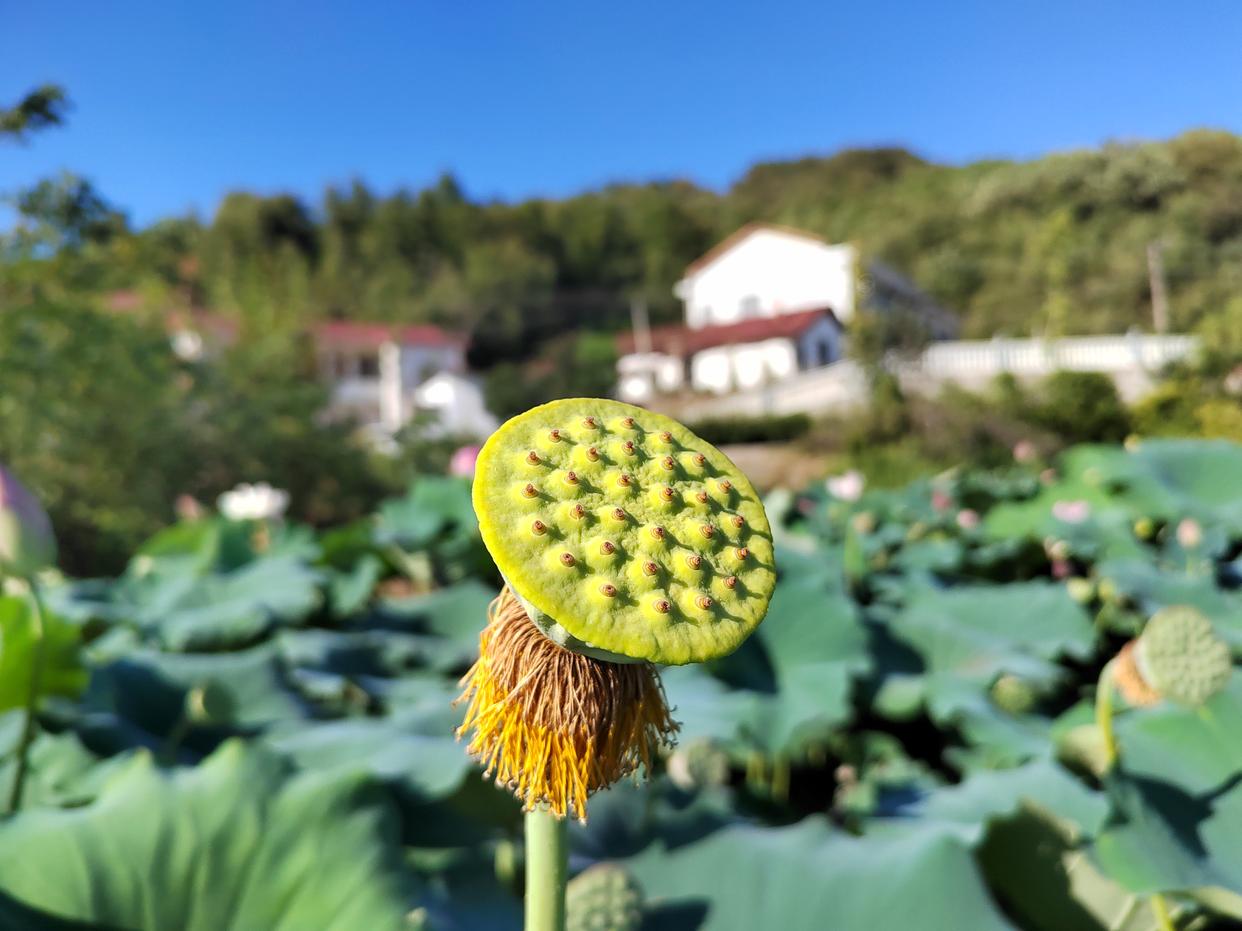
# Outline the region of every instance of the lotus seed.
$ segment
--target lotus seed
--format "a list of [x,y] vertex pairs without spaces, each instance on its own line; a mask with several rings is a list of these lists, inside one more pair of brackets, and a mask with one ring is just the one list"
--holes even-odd
[[659,434],[659,437],[662,443],[667,444],[671,443],[673,438],[671,433],[668,431],[664,431]]
[[603,555],[610,555],[614,553],[616,549],[615,545],[610,541],[604,540],[600,546],[600,550]]
[[576,563],[575,557],[569,552],[561,553],[560,562],[567,567],[573,567]]
[[580,520],[584,518],[586,514],[585,508],[580,504],[575,504],[570,511],[570,516],[576,520]]
[[646,575],[655,576],[658,572],[658,565],[652,561],[644,562],[643,570]]
[[627,473],[621,473],[618,479],[618,485],[625,487],[629,487],[632,482],[632,477]]
[[735,550],[735,556],[740,561],[744,561],[749,557],[750,553],[749,549],[746,547],[741,547],[736,549]]
[[530,450],[526,458],[528,462],[533,465],[536,465],[540,463],[540,458],[538,454],[535,450]]
[[663,540],[665,537],[665,529],[661,526],[655,526],[649,529],[651,536],[657,540]]
[[635,455],[635,445],[633,441],[626,440],[622,445],[623,451],[628,455]]
[[606,597],[612,598],[617,594],[617,590],[615,586],[609,583],[605,583],[600,586],[599,591]]
[[589,416],[584,418],[582,422],[583,426],[589,429],[596,429],[597,425],[596,421],[594,417]]
[[578,484],[579,479],[578,478],[577,473],[571,470],[566,472],[565,477],[566,484],[574,485]]
[[729,589],[735,589],[738,581],[736,576],[730,576],[724,579],[724,585]]
[[736,528],[742,528],[745,524],[745,520],[743,516],[739,515],[734,515],[732,518],[732,522]]
[[621,522],[627,520],[627,513],[623,508],[617,507],[619,508],[614,508],[611,515],[614,520]]
[[531,526],[532,532],[537,535],[541,535],[545,534],[547,527],[545,523],[541,520],[536,519]]
[[703,537],[709,539],[713,537],[715,533],[715,528],[709,524],[705,524],[700,526],[699,530]]
[[673,501],[675,496],[675,490],[670,486],[664,486],[661,490],[661,497],[666,501]]
[[696,599],[696,603],[699,608],[703,610],[709,610],[712,606],[714,602],[711,598],[703,594]]
[[588,448],[586,455],[590,461],[598,461],[599,457],[599,453],[596,447],[593,446]]
[[702,491],[697,492],[695,496],[698,501],[705,504],[709,502],[709,497],[707,491]]
[[552,429],[549,433],[549,439],[553,442],[559,442],[561,438],[561,433],[559,429]]
[[659,613],[666,614],[671,610],[671,604],[668,600],[660,599],[655,601],[653,605],[654,609]]
[[691,554],[686,557],[686,564],[692,569],[697,570],[701,567],[702,561],[702,557],[696,554]]
[[732,483],[727,480],[721,480],[718,485],[721,491],[726,492],[730,491],[732,487]]
[[664,469],[670,471],[674,469],[675,463],[674,459],[670,456],[666,456],[661,460],[661,464]]
[[694,461],[696,465],[701,466],[706,465],[706,459],[705,455],[701,453],[694,454]]
[[531,483],[527,483],[523,489],[524,496],[528,498],[534,498],[538,496],[538,489]]
[[635,424],[634,418],[630,417],[626,417],[622,419],[622,425],[627,429],[632,429]]

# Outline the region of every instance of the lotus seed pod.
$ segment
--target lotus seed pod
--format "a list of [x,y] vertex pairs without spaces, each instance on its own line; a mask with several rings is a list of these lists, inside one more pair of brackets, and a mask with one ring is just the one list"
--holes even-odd
[[1134,533],[1137,538],[1144,540],[1150,540],[1155,536],[1157,528],[1154,522],[1150,518],[1144,517],[1135,521],[1134,526]]
[[710,739],[699,739],[675,750],[668,758],[666,771],[671,781],[681,789],[689,791],[709,786],[719,786],[727,784],[730,773],[728,754]]
[[[570,399],[551,402],[510,419],[486,442],[478,459],[472,495],[483,540],[514,595],[542,630],[561,646],[605,661],[680,664],[709,660],[733,652],[763,619],[775,584],[772,535],[764,507],[748,480],[725,455],[670,418],[612,400]],[[542,532],[513,532],[522,524],[544,528]],[[531,451],[536,451],[542,465],[532,473]]]
[[1004,711],[1017,715],[1025,714],[1031,711],[1039,701],[1039,692],[1028,682],[1014,675],[1006,674],[999,677],[992,686],[991,695],[994,703]]
[[0,575],[29,576],[54,564],[56,557],[56,542],[48,515],[33,494],[10,472],[0,465]]
[[588,868],[568,883],[566,890],[566,931],[638,931],[643,921],[643,896],[640,887],[626,869],[617,864],[601,863]]
[[1187,606],[1171,606],[1160,610],[1148,622],[1139,638],[1135,651],[1135,664],[1143,680],[1162,696],[1178,703],[1191,706],[1201,705],[1224,688],[1232,671],[1232,657],[1228,644],[1217,635],[1208,619],[1194,608]]
[[1070,597],[1079,604],[1088,604],[1095,596],[1095,585],[1088,579],[1080,577],[1074,577],[1066,580],[1066,590]]

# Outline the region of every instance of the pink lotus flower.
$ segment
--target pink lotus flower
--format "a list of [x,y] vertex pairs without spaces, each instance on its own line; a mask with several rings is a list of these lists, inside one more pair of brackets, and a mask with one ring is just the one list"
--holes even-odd
[[1058,559],[1051,562],[1051,573],[1054,578],[1060,580],[1068,578],[1072,573],[1072,565],[1066,560]]
[[450,475],[469,478],[474,476],[476,463],[481,447],[477,445],[467,445],[459,448],[454,452],[449,464],[448,471]]
[[56,558],[56,543],[50,519],[36,497],[9,471],[0,465],[0,575],[28,576],[53,564]]
[[1013,448],[1013,456],[1014,460],[1020,463],[1028,463],[1033,461],[1038,457],[1038,452],[1034,443],[1030,440],[1024,439],[1016,443]]
[[933,489],[931,497],[931,503],[934,510],[938,512],[944,512],[949,510],[953,504],[953,499],[948,493],[940,489]]
[[959,527],[965,530],[970,530],[976,528],[980,521],[980,517],[977,511],[967,508],[959,511],[956,516],[956,521]]
[[830,494],[842,501],[856,501],[861,498],[865,485],[865,479],[861,472],[853,469],[838,476],[829,477],[826,481],[826,487]]
[[1055,502],[1052,507],[1052,513],[1054,517],[1066,523],[1077,524],[1084,522],[1089,518],[1091,510],[1088,502],[1084,500],[1065,500]]
[[1185,549],[1196,549],[1203,543],[1203,534],[1201,525],[1192,518],[1183,518],[1176,527],[1176,538],[1179,544]]

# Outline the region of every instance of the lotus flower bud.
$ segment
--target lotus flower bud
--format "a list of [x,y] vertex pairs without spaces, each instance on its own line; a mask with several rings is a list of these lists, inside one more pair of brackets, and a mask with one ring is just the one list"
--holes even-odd
[[48,516],[34,495],[20,483],[12,473],[0,465],[0,575],[28,576],[55,563],[56,555],[56,542]]

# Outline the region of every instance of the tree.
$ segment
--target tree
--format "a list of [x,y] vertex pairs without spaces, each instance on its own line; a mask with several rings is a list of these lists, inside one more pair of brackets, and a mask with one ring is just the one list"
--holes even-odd
[[45,84],[28,93],[14,106],[0,110],[0,141],[7,139],[23,143],[27,141],[31,133],[51,127],[63,125],[70,104],[63,88],[53,84]]

